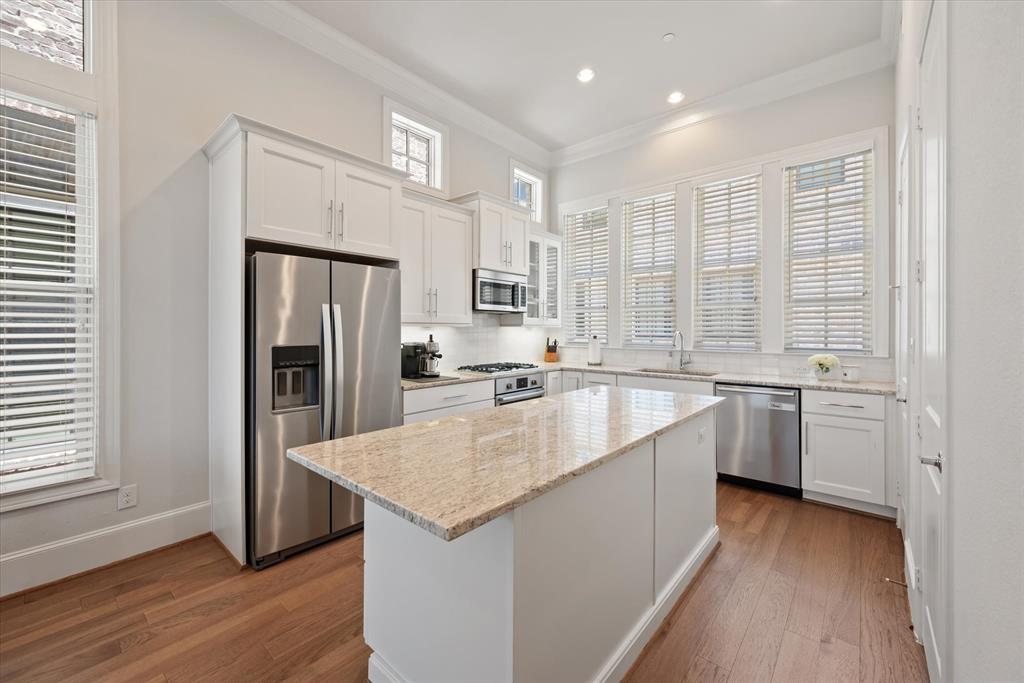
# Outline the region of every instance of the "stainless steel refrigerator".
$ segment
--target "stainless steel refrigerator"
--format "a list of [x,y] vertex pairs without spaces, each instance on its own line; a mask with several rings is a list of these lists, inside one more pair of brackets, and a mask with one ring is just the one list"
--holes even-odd
[[248,555],[250,564],[259,569],[332,537],[359,528],[363,520],[363,499],[286,458],[287,448],[401,425],[400,366],[400,282],[398,269],[257,251],[248,257],[247,358],[247,411]]

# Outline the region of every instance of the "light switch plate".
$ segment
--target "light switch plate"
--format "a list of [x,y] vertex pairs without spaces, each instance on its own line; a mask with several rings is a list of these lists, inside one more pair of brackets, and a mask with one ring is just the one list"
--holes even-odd
[[700,428],[697,433],[697,443],[700,444],[704,443],[706,436],[706,428]]
[[122,487],[118,490],[117,509],[120,510],[133,507],[137,505],[137,484],[131,484]]

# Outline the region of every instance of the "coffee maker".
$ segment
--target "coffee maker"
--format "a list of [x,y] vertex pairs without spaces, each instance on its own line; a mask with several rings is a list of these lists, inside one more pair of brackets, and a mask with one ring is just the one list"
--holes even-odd
[[434,341],[432,333],[427,342],[401,342],[401,374],[404,379],[436,378],[440,375],[438,367],[442,355],[439,350],[439,343]]

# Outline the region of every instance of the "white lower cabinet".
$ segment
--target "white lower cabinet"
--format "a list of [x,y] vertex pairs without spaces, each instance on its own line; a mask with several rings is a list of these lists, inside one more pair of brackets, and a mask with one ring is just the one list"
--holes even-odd
[[619,375],[617,386],[629,388],[646,389],[701,395],[714,396],[714,383],[710,382],[652,377],[643,377],[624,375]]
[[803,490],[880,505],[886,504],[885,487],[885,423],[882,415],[877,419],[846,416],[853,406],[860,406],[883,398],[830,392],[831,396],[824,403],[805,399],[802,414],[803,442],[802,465],[802,486]]
[[460,414],[491,407],[495,407],[493,399],[429,410],[404,416],[403,421],[405,425],[433,420],[451,415]]
[[546,373],[545,382],[546,395],[551,395],[561,393],[563,392],[562,379],[562,371],[551,371]]
[[408,324],[472,324],[472,214],[460,207],[448,207],[407,197],[402,201],[401,222],[400,260],[402,291],[402,322]]
[[574,391],[583,388],[583,373],[578,371],[561,370],[561,392],[567,392]]
[[617,386],[617,377],[613,374],[594,372],[583,372],[583,384],[586,387],[601,386]]

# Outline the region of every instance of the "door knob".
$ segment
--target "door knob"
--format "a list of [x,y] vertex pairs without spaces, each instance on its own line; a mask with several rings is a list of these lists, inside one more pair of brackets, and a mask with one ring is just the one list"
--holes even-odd
[[921,464],[933,466],[941,473],[943,468],[943,458],[941,452],[939,452],[936,457],[919,456],[919,460]]

